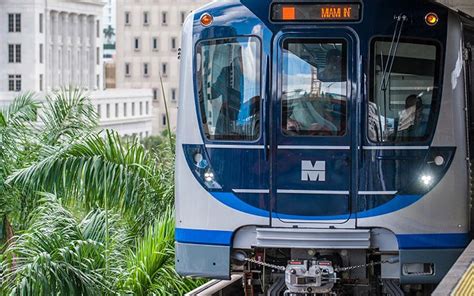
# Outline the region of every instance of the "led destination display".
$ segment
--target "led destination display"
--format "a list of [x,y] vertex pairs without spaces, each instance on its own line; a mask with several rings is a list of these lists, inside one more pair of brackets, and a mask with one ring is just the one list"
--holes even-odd
[[317,4],[301,3],[299,4],[274,4],[272,7],[272,21],[283,22],[301,22],[322,21],[320,22],[329,21],[359,21],[361,17],[361,4],[331,4],[333,3]]

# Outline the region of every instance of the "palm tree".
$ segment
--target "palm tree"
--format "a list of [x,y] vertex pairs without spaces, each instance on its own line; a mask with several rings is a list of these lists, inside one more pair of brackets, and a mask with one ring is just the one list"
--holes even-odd
[[115,32],[114,28],[110,25],[106,28],[104,28],[103,32],[108,44],[110,44],[112,43],[111,39],[112,41],[113,36],[115,36]]
[[[127,233],[120,223],[119,217],[110,214],[107,237],[105,228],[106,215],[104,211],[100,210],[91,211],[82,221],[77,221],[60,203],[54,195],[44,194],[39,206],[31,215],[31,226],[25,233],[16,237],[15,244],[8,248],[4,255],[2,267],[4,271],[2,287],[3,293],[13,295],[96,295],[105,294],[113,291],[117,278],[123,273],[124,257],[124,252],[127,241]],[[103,253],[113,254],[109,259],[108,263],[111,267],[105,272],[106,264]],[[13,264],[12,256],[16,258]]]
[[[7,179],[5,185],[25,195],[38,207],[29,218],[25,219],[26,231],[14,238],[15,243],[8,246],[3,258],[2,268],[5,272],[3,287],[5,293],[30,295],[45,294],[63,295],[76,294],[84,295],[101,294],[178,295],[194,288],[202,282],[180,278],[173,269],[174,219],[172,215],[174,188],[174,168],[173,137],[169,135],[170,142],[155,150],[147,150],[135,139],[123,140],[115,131],[96,132],[97,117],[87,98],[79,90],[69,89],[48,96],[40,117],[42,130],[31,128],[32,138],[28,141],[35,144],[36,148],[31,160],[15,166],[6,172]],[[43,198],[39,201],[37,192],[49,192],[55,194],[40,194]]]
[[6,240],[9,241],[13,237],[14,231],[11,219],[13,215],[25,217],[22,205],[26,203],[24,195],[19,191],[5,183],[6,178],[15,170],[21,167],[28,165],[33,162],[36,157],[36,150],[37,142],[34,136],[35,133],[33,125],[37,118],[37,112],[40,104],[34,99],[34,95],[30,93],[26,93],[17,97],[9,106],[8,108],[0,109],[0,214],[2,218]]
[[205,282],[181,278],[174,269],[174,247],[175,221],[172,214],[172,209],[170,206],[164,214],[157,219],[153,225],[149,226],[142,240],[137,241],[133,251],[131,250],[127,259],[128,264],[127,273],[122,283],[122,288],[130,294],[137,295],[182,295]]

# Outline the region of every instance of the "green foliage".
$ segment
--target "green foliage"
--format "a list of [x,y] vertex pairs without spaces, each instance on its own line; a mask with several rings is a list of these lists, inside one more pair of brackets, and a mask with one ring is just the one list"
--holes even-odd
[[170,208],[152,225],[148,227],[142,240],[137,241],[135,248],[130,251],[128,259],[128,275],[122,284],[124,289],[129,293],[135,295],[183,295],[204,282],[202,281],[195,281],[178,276],[174,269],[174,229],[175,221],[172,214],[172,210]]
[[43,113],[40,116],[41,121],[44,126],[42,136],[43,143],[52,146],[61,143],[67,143],[76,139],[80,139],[88,134],[97,127],[98,121],[98,117],[88,97],[85,96],[81,89],[73,88],[69,88],[54,93],[46,97],[46,102],[42,109]]
[[[4,272],[3,291],[11,295],[76,295],[99,295],[111,292],[118,276],[122,273],[123,258],[122,254],[127,240],[126,232],[119,223],[119,217],[110,215],[108,225],[108,235],[106,235],[105,219],[106,215],[103,210],[95,210],[89,213],[80,223],[51,195],[43,195],[40,205],[31,215],[30,228],[23,234],[15,237],[15,243],[10,246],[5,253],[2,268]],[[110,254],[108,263],[111,268],[106,269],[105,254]]]
[[[145,140],[146,148],[136,139],[121,139],[117,133],[111,131],[97,132],[97,116],[87,97],[79,89],[62,89],[48,97],[43,105],[36,102],[32,94],[20,95],[8,109],[0,110],[0,195],[0,210],[5,228],[19,232],[4,247],[5,251],[0,257],[3,273],[0,294],[21,295],[107,295],[111,294],[164,295],[182,295],[203,282],[179,277],[174,270],[174,219],[172,213],[174,201],[174,136],[168,132],[164,137]],[[33,123],[39,118],[41,129],[37,129]]]

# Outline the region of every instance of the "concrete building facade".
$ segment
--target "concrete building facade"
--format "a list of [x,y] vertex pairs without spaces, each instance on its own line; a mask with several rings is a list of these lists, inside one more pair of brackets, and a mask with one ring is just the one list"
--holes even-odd
[[[181,45],[181,31],[183,22],[191,11],[211,1],[208,0],[137,0],[133,1],[123,0],[117,0],[117,28],[116,79],[117,88],[147,88],[152,90],[154,111],[153,118],[153,133],[158,134],[167,128],[166,112],[164,106],[163,97],[166,97],[169,111],[171,128],[175,131],[177,119],[177,103],[179,92],[179,68],[178,51]],[[160,76],[163,82],[163,87],[161,87]]]
[[0,24],[4,24],[4,30],[0,30],[0,39],[4,45],[0,47],[0,56],[9,58],[0,58],[0,77],[4,77],[0,86],[0,92],[17,91],[41,91],[50,90],[67,85],[74,85],[93,90],[101,89],[103,83],[102,58],[102,34],[101,25],[103,3],[99,0],[77,1],[53,0],[1,0],[0,5]]
[[152,95],[151,90],[129,90],[125,89],[104,91],[103,58],[103,17],[105,0],[0,0],[0,23],[2,28],[0,38],[3,42],[0,46],[0,81],[0,106],[8,105],[15,96],[23,92],[32,91],[38,93],[38,98],[43,98],[45,94],[63,87],[78,87],[87,91],[100,116],[101,127],[115,129],[122,135],[138,135],[145,136],[151,134],[151,115]]

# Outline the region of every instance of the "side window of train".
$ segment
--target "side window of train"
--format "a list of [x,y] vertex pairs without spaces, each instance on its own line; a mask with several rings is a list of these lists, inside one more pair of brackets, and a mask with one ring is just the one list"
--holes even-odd
[[261,78],[261,47],[260,40],[255,37],[240,37],[234,38],[201,41],[198,45],[196,59],[197,75],[197,83],[203,131],[209,140],[248,141],[256,141],[260,136],[260,124],[261,86],[260,82]]
[[283,45],[282,92],[281,96],[282,108],[282,132],[288,136],[325,136],[329,137],[344,136],[346,132],[347,104],[347,44],[345,40],[285,39]]
[[370,140],[374,142],[408,143],[425,141],[429,138],[435,122],[435,110],[439,96],[439,73],[440,69],[439,62],[440,50],[436,43],[403,40],[398,44],[392,44],[391,38],[378,38],[373,40],[371,47],[371,85],[368,109],[368,135]]

